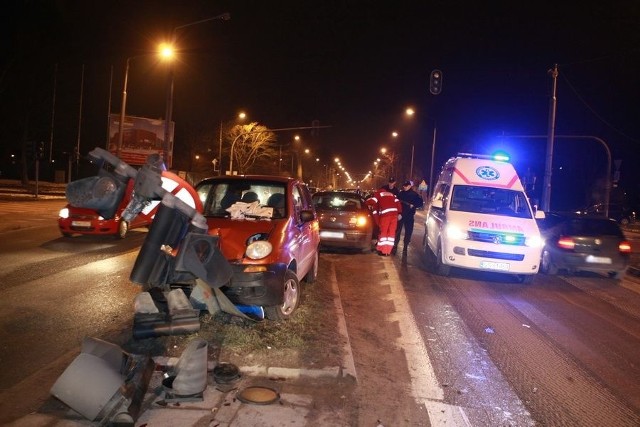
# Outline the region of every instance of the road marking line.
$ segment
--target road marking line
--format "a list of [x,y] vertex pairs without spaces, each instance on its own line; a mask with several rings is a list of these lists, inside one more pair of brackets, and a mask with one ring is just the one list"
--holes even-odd
[[462,407],[443,403],[444,392],[437,379],[423,340],[410,307],[395,264],[391,263],[384,263],[385,270],[388,278],[387,282],[391,289],[391,298],[396,308],[396,312],[390,316],[391,320],[398,322],[401,335],[397,341],[397,345],[404,350],[411,379],[411,393],[418,404],[423,403],[428,413],[431,426],[444,426],[449,427],[454,426],[467,427],[471,425]]

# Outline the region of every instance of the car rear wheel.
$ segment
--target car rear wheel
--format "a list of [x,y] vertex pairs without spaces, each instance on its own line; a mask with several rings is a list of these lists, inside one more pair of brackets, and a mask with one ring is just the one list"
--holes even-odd
[[126,235],[128,231],[129,227],[128,223],[123,219],[121,219],[118,225],[118,230],[117,237],[121,239],[125,238]]
[[270,320],[285,320],[291,317],[298,307],[300,302],[301,290],[297,276],[293,271],[287,270],[284,277],[283,294],[283,304],[276,306],[271,306],[265,307],[265,316]]
[[624,276],[626,272],[626,270],[622,270],[624,271],[615,271],[609,272],[608,277],[617,280],[621,280]]
[[541,260],[540,269],[543,274],[552,275],[557,275],[558,269],[553,263],[549,251],[545,249],[542,253]]

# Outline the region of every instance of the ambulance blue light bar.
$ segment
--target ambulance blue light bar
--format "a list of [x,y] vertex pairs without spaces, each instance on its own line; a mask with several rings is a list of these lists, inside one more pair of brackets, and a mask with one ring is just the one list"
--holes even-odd
[[458,157],[474,158],[481,159],[499,161],[503,162],[507,162],[510,160],[510,156],[504,152],[497,152],[491,155],[482,154],[466,153],[458,153]]

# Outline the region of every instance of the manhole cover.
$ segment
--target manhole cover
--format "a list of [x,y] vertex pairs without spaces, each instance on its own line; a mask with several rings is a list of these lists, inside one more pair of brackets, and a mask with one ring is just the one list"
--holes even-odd
[[237,366],[233,364],[229,363],[219,363],[213,370],[214,379],[217,383],[221,384],[225,384],[237,380],[240,376],[239,370]]
[[279,395],[276,391],[272,389],[267,387],[257,386],[252,386],[244,389],[239,392],[236,396],[241,402],[255,404],[266,405],[271,404],[275,402],[279,399]]

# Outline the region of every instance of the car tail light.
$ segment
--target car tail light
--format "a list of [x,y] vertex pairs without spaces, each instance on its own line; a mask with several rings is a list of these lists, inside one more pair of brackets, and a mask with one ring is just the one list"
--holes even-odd
[[562,236],[564,237],[560,237],[557,243],[557,246],[563,249],[572,250],[575,248],[575,244],[574,240],[570,237],[566,237]]
[[623,241],[619,243],[618,248],[620,253],[628,254],[631,253],[631,244],[627,241]]
[[368,222],[367,217],[365,216],[358,216],[356,220],[356,222],[357,226],[362,227],[366,226]]

